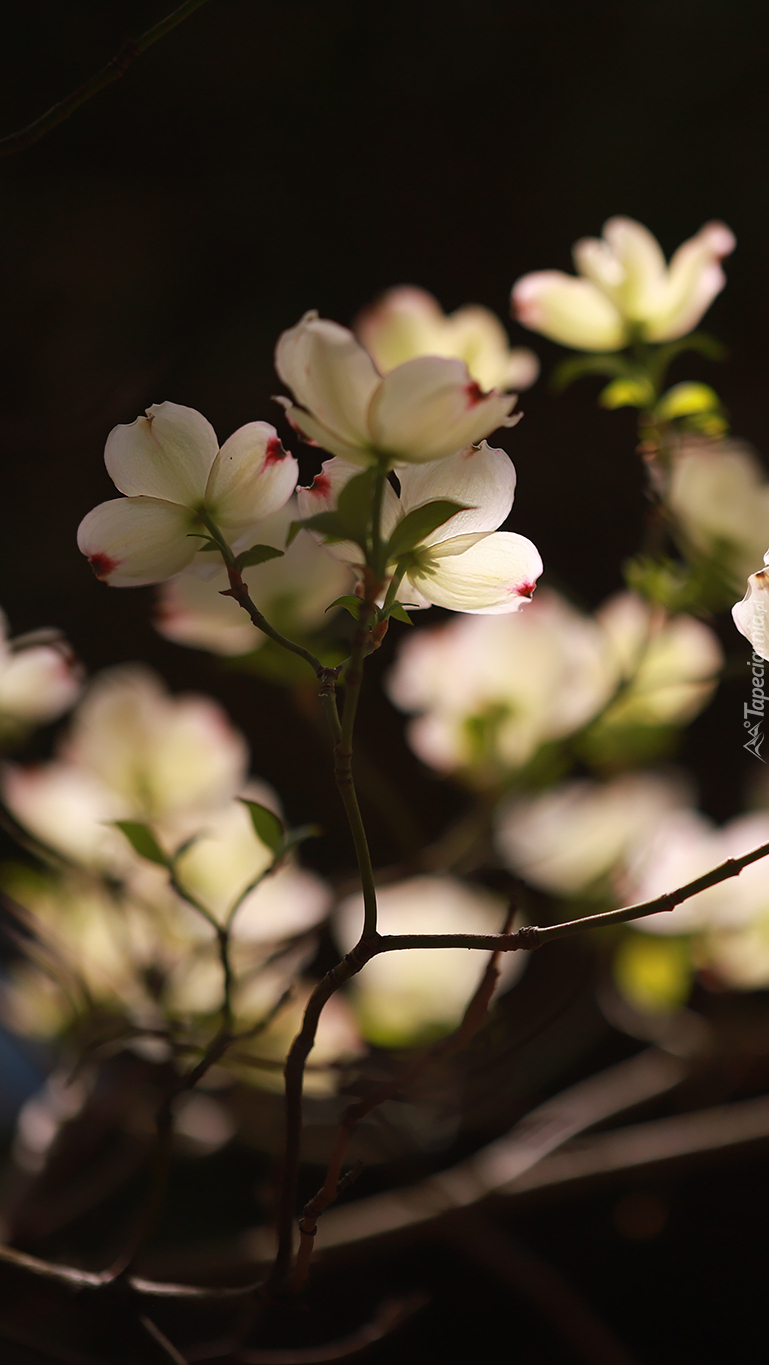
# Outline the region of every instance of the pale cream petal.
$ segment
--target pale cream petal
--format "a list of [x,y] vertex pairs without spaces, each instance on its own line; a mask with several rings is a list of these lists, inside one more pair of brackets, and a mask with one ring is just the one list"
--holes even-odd
[[504,521],[512,509],[516,480],[515,469],[506,451],[490,447],[484,440],[478,447],[470,446],[437,462],[404,467],[399,472],[403,514],[407,515],[413,508],[434,500],[449,499],[465,505],[468,510],[458,513],[424,540],[427,546],[467,532],[496,530]]
[[622,270],[623,277],[615,299],[627,319],[643,323],[658,307],[665,289],[667,273],[666,261],[659,244],[651,232],[643,225],[632,219],[617,215],[604,224],[603,235],[613,256]]
[[[119,795],[135,818],[168,821],[198,817],[233,797],[245,782],[249,752],[242,734],[234,729],[222,708],[209,697],[191,695],[171,696],[154,672],[138,664],[106,670],[96,677],[76,713],[64,752],[68,761],[95,774],[110,791]],[[185,829],[176,842],[180,843],[184,834],[196,831]]]
[[[320,473],[316,475],[311,486],[298,489],[298,505],[301,518],[308,518],[320,512],[334,510],[342,490],[351,479],[361,473],[361,469],[348,461],[336,457],[323,463]],[[386,482],[383,490],[381,534],[388,539],[401,515],[401,504],[390,483]],[[360,547],[351,541],[343,541],[330,544],[326,547],[335,558],[349,564],[360,564],[364,558]]]
[[205,496],[206,506],[222,530],[230,536],[243,527],[254,525],[283,507],[294,489],[298,475],[298,463],[285,450],[274,428],[266,422],[253,422],[241,428],[231,435],[216,456],[209,475]]
[[195,507],[202,502],[210,469],[218,449],[218,440],[211,424],[196,410],[170,402],[165,402],[151,407],[132,423],[115,427],[108,437],[105,449],[105,465],[117,488],[126,495],[152,497]]
[[438,355],[455,353],[438,349],[446,319],[438,301],[427,291],[415,286],[397,286],[386,292],[372,305],[359,315],[354,324],[355,333],[374,360],[380,374],[384,374],[411,359],[426,354]]
[[599,287],[590,280],[574,278],[560,271],[553,270],[529,273],[518,280],[512,291],[513,313],[523,325],[565,345],[591,351],[613,351],[625,346],[628,339],[627,328],[619,310]]
[[327,431],[353,447],[367,448],[368,444],[366,416],[371,397],[379,382],[379,377],[370,356],[357,342],[352,332],[334,322],[320,318],[312,311],[305,314],[298,324],[281,335],[276,348],[275,365],[279,376],[293,394],[297,402]]
[[390,457],[394,463],[418,463],[442,458],[488,435],[502,425],[513,425],[508,419],[516,397],[494,393],[484,395],[461,361],[433,357],[420,357],[402,365],[385,376],[372,400],[369,415],[372,443],[376,449]]
[[694,237],[678,248],[671,260],[666,279],[664,292],[645,329],[649,339],[655,341],[675,339],[685,335],[694,328],[715,297],[724,287],[726,279],[719,262],[734,250],[737,241],[728,227],[719,222],[707,223]]
[[82,672],[76,664],[70,651],[62,646],[33,644],[9,652],[0,663],[0,715],[10,717],[23,723],[42,723],[57,717],[74,704],[82,688]]
[[466,305],[447,317],[435,298],[425,290],[410,286],[400,286],[386,292],[375,304],[360,315],[355,324],[356,334],[373,357],[382,375],[409,360],[425,355],[459,359],[465,362],[472,378],[477,381],[483,390],[528,388],[537,377],[539,366],[536,356],[526,348],[511,350],[507,333],[497,316],[484,306]]
[[410,579],[434,604],[453,610],[484,614],[499,614],[517,611],[522,604],[530,600],[543,566],[538,551],[530,540],[514,533],[498,532],[477,540],[458,552],[456,546],[471,538],[462,536],[441,543],[431,549],[428,563],[410,571]]
[[376,457],[368,441],[364,444],[345,439],[316,419],[315,416],[298,407],[289,404],[285,405],[286,419],[294,430],[309,444],[320,448],[348,462],[357,464],[358,468],[369,466]]
[[747,591],[744,599],[732,608],[732,614],[736,627],[751,643],[756,654],[769,661],[769,569],[764,568],[749,577]]
[[87,556],[96,576],[112,586],[125,587],[157,583],[172,576],[190,563],[200,542],[188,534],[193,529],[193,518],[188,509],[177,504],[148,497],[126,497],[103,503],[88,513],[79,526],[77,540],[81,552]]

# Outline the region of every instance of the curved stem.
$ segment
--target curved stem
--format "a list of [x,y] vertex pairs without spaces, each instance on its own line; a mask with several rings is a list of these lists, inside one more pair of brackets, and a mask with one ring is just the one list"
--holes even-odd
[[219,549],[228,572],[230,587],[220,595],[230,595],[247,613],[255,626],[274,641],[306,661],[318,676],[324,671],[324,664],[310,651],[286,637],[269,623],[256,606],[249,594],[247,587],[237,566],[234,554],[211,517],[203,510],[200,514],[201,519]]
[[98,72],[71,94],[56,104],[32,123],[0,140],[0,155],[8,155],[24,149],[36,142],[56,126],[64,121],[79,107],[111,83],[122,77],[128,68],[140,55],[204,4],[207,0],[186,0],[179,7],[135,40],[127,40],[118,53]]

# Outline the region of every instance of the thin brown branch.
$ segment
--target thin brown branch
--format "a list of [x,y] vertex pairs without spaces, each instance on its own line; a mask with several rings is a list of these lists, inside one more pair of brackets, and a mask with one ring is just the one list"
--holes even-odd
[[[366,1097],[348,1106],[340,1123],[323,1186],[305,1207],[299,1224],[300,1242],[291,1288],[300,1293],[306,1285],[318,1219],[346,1188],[341,1169],[352,1136],[359,1125],[375,1108],[402,1091],[433,1063],[449,1056],[467,1045],[485,1018],[499,977],[499,952],[492,952],[480,981],[467,1006],[460,1025],[452,1034],[419,1053],[391,1080],[377,1087]],[[507,933],[514,914],[512,906],[507,913],[502,931]]]
[[145,1315],[139,1316],[139,1322],[149,1340],[155,1347],[154,1355],[158,1362],[164,1361],[169,1365],[189,1365],[186,1359],[173,1344],[157,1326],[153,1320]]
[[488,935],[454,934],[377,936],[371,957],[386,951],[397,951],[415,948],[460,948],[505,951],[532,950],[554,940],[570,936],[588,929],[605,927],[673,910],[680,904],[706,889],[738,875],[749,865],[769,855],[769,842],[737,858],[730,858],[715,868],[677,889],[653,900],[544,927],[526,926],[511,934]]
[[242,1349],[234,1356],[239,1365],[319,1365],[352,1358],[395,1331],[416,1314],[428,1302],[424,1295],[414,1294],[403,1300],[389,1301],[383,1304],[373,1319],[344,1338],[324,1346],[292,1349]]
[[67,97],[54,105],[45,113],[28,125],[0,140],[0,155],[9,155],[25,149],[39,140],[54,128],[66,120],[77,109],[107,86],[120,78],[140,55],[204,4],[207,0],[186,0],[183,4],[135,40],[127,40],[116,55],[103,68]]

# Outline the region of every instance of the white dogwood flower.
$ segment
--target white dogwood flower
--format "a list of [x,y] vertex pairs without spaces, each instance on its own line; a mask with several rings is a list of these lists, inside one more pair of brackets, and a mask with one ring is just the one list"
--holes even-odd
[[749,576],[747,590],[744,598],[732,608],[732,614],[736,627],[751,643],[756,654],[765,659],[769,659],[769,550],[763,558],[766,566]]
[[755,452],[747,443],[730,439],[712,440],[687,432],[672,443],[670,470],[660,489],[665,502],[673,513],[689,548],[716,561],[738,582],[748,576],[769,543],[769,484],[765,470]]
[[22,825],[55,849],[83,864],[121,872],[132,859],[129,844],[110,822],[122,819],[158,822],[177,842],[204,824],[207,815],[231,800],[245,785],[249,753],[243,736],[231,726],[225,712],[211,699],[201,696],[170,696],[151,672],[135,665],[104,672],[92,682],[53,761],[41,765],[7,766],[2,775],[3,796]]
[[360,345],[351,331],[310,311],[293,327],[282,334],[276,347],[275,364],[279,377],[292,392],[295,402],[283,400],[290,423],[309,441],[354,464],[364,466],[383,459],[394,465],[438,460],[484,438],[500,426],[513,426],[518,419],[509,417],[516,397],[494,391],[485,394],[462,361],[426,354],[401,364],[382,378],[368,352]]
[[605,224],[602,238],[582,238],[572,249],[578,277],[556,270],[535,271],[519,278],[512,291],[513,313],[523,325],[565,345],[589,351],[615,351],[637,339],[658,343],[682,337],[692,330],[726,282],[719,262],[734,250],[736,242],[731,230],[720,222],[710,222],[677,249],[668,265],[657,240],[642,224],[626,217],[614,217]]
[[15,639],[7,639],[7,620],[0,609],[0,735],[26,731],[31,726],[54,720],[76,702],[82,686],[82,671],[76,662],[70,648],[57,631],[40,630]]
[[[329,556],[307,532],[301,532],[281,557],[242,571],[242,576],[254,601],[272,623],[290,636],[320,629],[331,617],[327,604],[350,589],[350,570]],[[159,587],[154,623],[160,634],[177,643],[223,655],[241,655],[263,646],[267,637],[256,628],[232,597],[221,594],[229,586],[226,571],[221,566],[212,577],[201,578],[194,565]],[[291,522],[300,514],[293,498],[283,508],[257,527],[258,540],[274,546],[284,545]],[[207,554],[199,559],[215,558]]]
[[[516,533],[496,531],[512,509],[516,478],[515,469],[506,453],[483,442],[477,447],[471,446],[426,466],[399,467],[400,497],[389,483],[385,484],[381,533],[388,539],[410,512],[432,501],[447,499],[465,506],[427,536],[407,555],[408,566],[398,592],[398,600],[420,609],[432,605],[474,614],[499,614],[513,612],[530,599],[543,566],[537,549],[529,539]],[[311,488],[298,490],[299,507],[305,517],[334,507],[341,489],[357,469],[339,458],[326,462]],[[351,563],[360,563],[363,553],[348,541],[328,545],[331,553]]]
[[174,575],[190,563],[203,542],[195,534],[206,532],[203,514],[210,516],[235,549],[244,547],[252,537],[255,525],[284,505],[294,488],[299,470],[295,459],[287,455],[273,427],[263,422],[253,422],[237,430],[220,449],[213,426],[194,409],[167,402],[154,406],[131,424],[117,426],[108,436],[104,461],[112,480],[125,497],[100,504],[83,518],[78,531],[78,544],[101,580],[118,587],[157,583]]
[[465,363],[472,378],[486,391],[493,389],[519,391],[530,387],[539,376],[539,361],[533,351],[526,347],[511,348],[506,331],[494,313],[481,305],[467,305],[446,316],[433,295],[417,286],[399,286],[389,290],[360,314],[354,325],[354,332],[372,357],[380,373],[384,375],[405,362],[427,355],[455,358]]

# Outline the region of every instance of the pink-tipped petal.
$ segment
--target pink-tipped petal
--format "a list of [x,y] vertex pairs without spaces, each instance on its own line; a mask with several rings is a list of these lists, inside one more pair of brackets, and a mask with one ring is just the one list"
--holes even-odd
[[411,581],[436,605],[453,610],[477,614],[502,614],[515,611],[530,600],[543,567],[540,555],[531,541],[516,533],[498,532],[481,538],[469,535],[456,537],[433,547],[428,564],[410,572]]
[[264,422],[254,422],[240,428],[226,441],[213,462],[206,489],[206,504],[222,530],[231,534],[271,515],[284,506],[294,489],[298,475],[298,462],[285,451],[273,426]]
[[139,586],[160,582],[178,572],[190,563],[201,542],[188,534],[192,527],[192,517],[187,509],[176,504],[152,498],[137,497],[116,499],[99,505],[86,515],[78,530],[78,548],[87,556],[96,575],[100,580],[117,587]]
[[397,463],[419,463],[443,458],[468,445],[479,441],[502,425],[512,425],[509,415],[515,403],[515,397],[494,392],[485,395],[477,383],[471,379],[466,366],[460,361],[435,357],[420,357],[402,365],[385,376],[371,402],[369,417],[373,446]]
[[557,270],[528,273],[516,282],[512,292],[513,314],[521,324],[564,345],[591,351],[618,350],[627,343],[627,330],[621,314],[616,306],[592,280],[575,278]]

